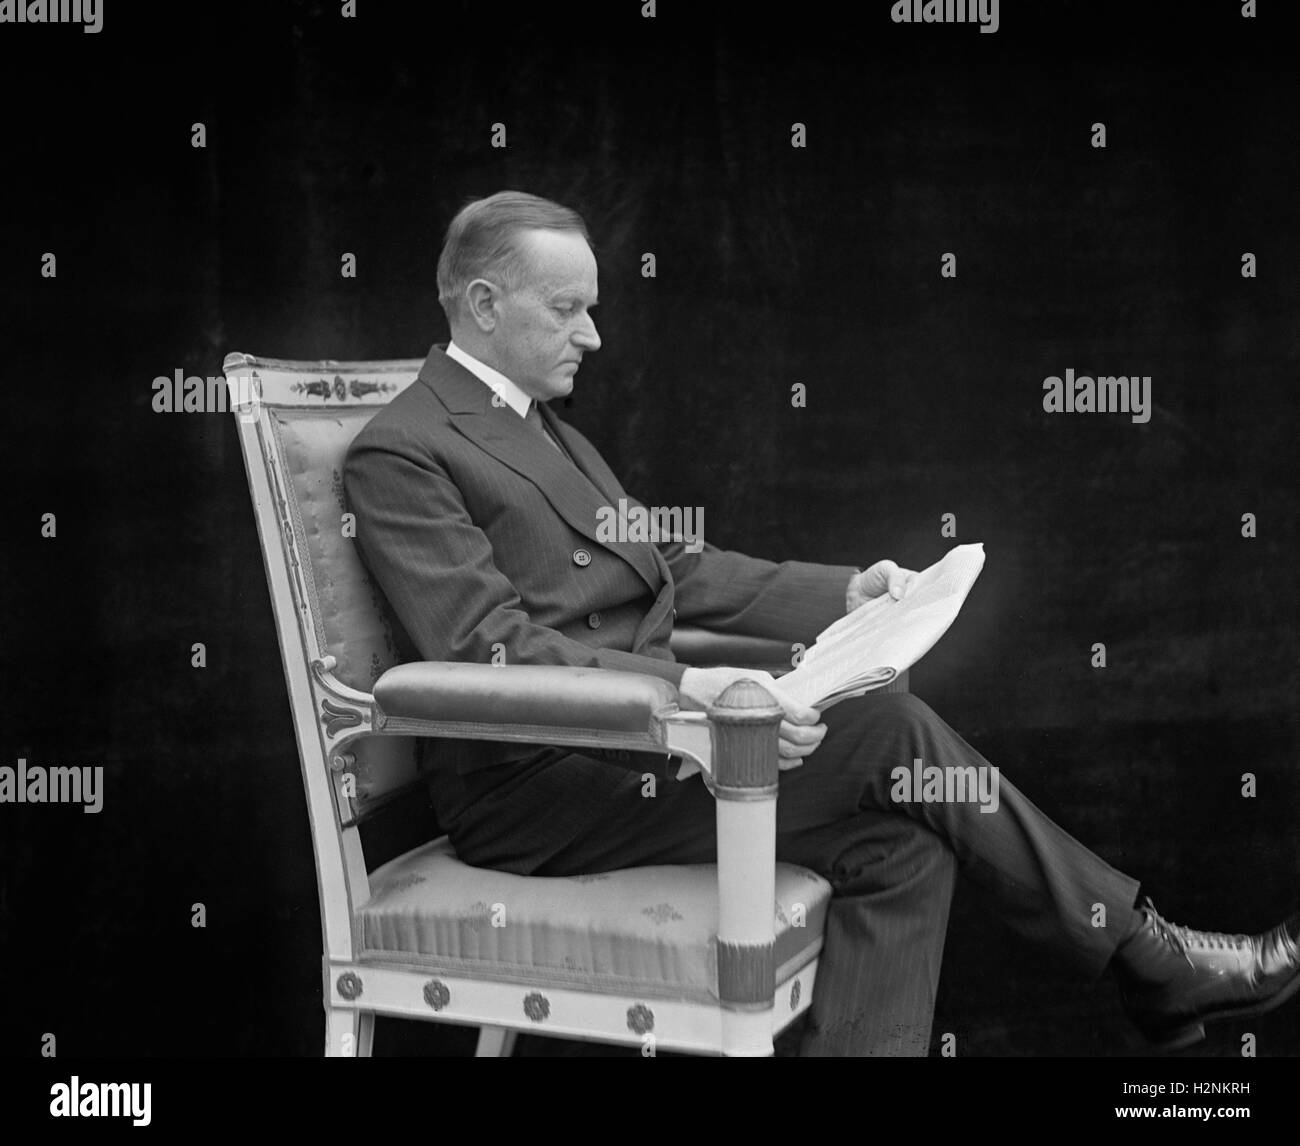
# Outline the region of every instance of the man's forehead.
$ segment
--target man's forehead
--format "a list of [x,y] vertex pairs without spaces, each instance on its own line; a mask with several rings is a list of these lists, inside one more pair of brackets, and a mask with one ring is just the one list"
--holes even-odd
[[597,269],[594,255],[580,233],[542,230],[532,230],[523,235],[523,244],[531,270],[530,278],[537,289],[549,292],[567,290],[592,292],[596,289]]

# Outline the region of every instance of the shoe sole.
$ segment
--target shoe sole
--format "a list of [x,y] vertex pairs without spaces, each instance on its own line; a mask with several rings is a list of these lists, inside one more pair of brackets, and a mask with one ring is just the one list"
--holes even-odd
[[1206,1015],[1172,1031],[1167,1035],[1143,1033],[1147,1040],[1155,1049],[1162,1051],[1175,1051],[1185,1049],[1202,1041],[1206,1036],[1205,1023],[1261,1015],[1282,1005],[1300,990],[1300,974],[1296,974],[1286,986],[1271,998],[1260,1003],[1251,1004]]

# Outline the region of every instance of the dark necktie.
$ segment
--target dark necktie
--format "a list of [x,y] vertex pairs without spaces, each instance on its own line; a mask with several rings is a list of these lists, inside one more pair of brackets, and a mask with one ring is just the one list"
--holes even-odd
[[553,436],[540,413],[537,402],[533,401],[529,406],[525,419],[538,432],[542,434],[552,447],[563,455],[567,457],[567,453],[561,445]]

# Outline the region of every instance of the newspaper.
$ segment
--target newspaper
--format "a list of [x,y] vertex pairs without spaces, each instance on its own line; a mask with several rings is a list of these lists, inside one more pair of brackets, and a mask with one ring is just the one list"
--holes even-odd
[[[806,651],[798,667],[777,679],[776,690],[795,701],[823,711],[843,700],[885,686],[923,657],[951,626],[983,566],[985,557],[982,542],[957,546],[937,563],[915,575],[901,601],[884,594],[867,602],[827,627]],[[697,765],[687,759],[677,773],[680,780],[700,770]]]
[[808,650],[797,668],[778,679],[781,691],[793,699],[821,710],[845,699],[888,684],[922,658],[951,626],[984,564],[983,543],[958,545],[937,563],[914,576],[904,597],[898,601],[886,594],[868,601],[824,630]]

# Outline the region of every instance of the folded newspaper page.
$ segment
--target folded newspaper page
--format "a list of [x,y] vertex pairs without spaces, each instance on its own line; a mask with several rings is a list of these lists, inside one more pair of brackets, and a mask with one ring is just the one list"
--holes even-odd
[[[904,597],[897,601],[886,594],[867,602],[826,628],[807,651],[798,667],[777,679],[776,688],[787,697],[822,711],[842,700],[887,685],[924,656],[951,626],[985,562],[982,542],[957,546],[938,562],[914,576]],[[688,760],[678,772],[681,780],[700,769]]]
[[924,656],[951,626],[984,564],[983,544],[958,545],[937,563],[914,576],[904,597],[897,601],[886,594],[865,603],[824,630],[806,652],[799,666],[779,679],[779,687],[788,697],[822,710],[844,699],[886,685]]

